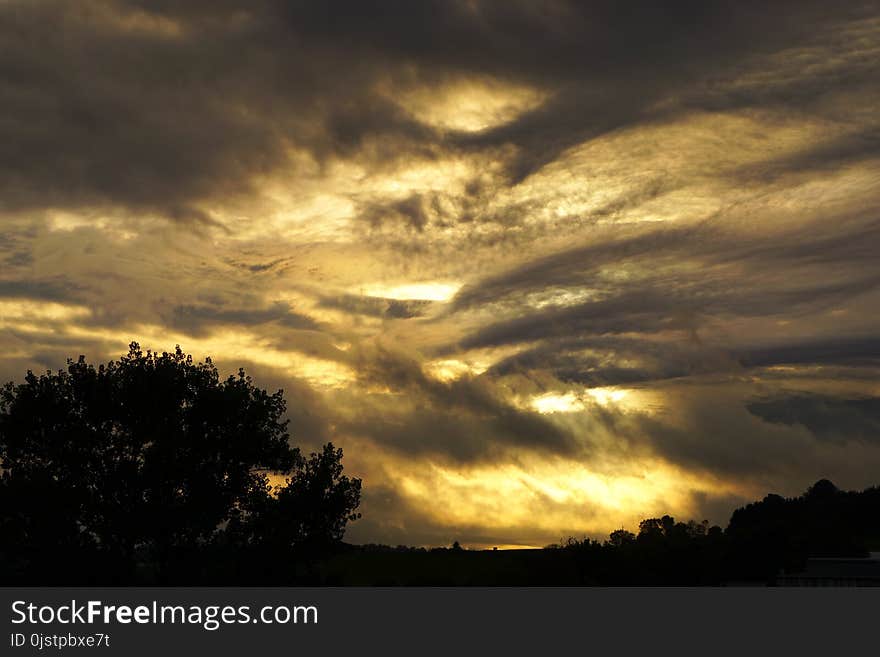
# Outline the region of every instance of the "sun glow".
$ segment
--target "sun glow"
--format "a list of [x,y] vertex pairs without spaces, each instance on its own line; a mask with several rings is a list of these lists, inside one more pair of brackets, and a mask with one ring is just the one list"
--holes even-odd
[[[28,322],[53,321],[68,321],[86,317],[92,313],[89,309],[83,306],[53,302],[48,302],[25,300],[0,300],[0,326],[14,326],[19,329],[27,330]],[[34,326],[33,330],[43,330],[44,326]]]
[[485,365],[453,359],[447,359],[430,362],[425,365],[425,370],[434,377],[442,381],[452,381],[468,375],[473,376],[478,375],[486,371],[487,367]]
[[439,129],[467,132],[478,132],[502,125],[515,119],[522,114],[538,107],[548,98],[548,94],[530,87],[503,83],[489,79],[461,81],[439,87],[421,88],[401,93],[387,92],[390,96],[418,121]]
[[706,475],[698,475],[663,461],[640,459],[614,465],[599,467],[559,458],[550,459],[522,456],[514,463],[504,463],[467,468],[449,467],[432,463],[413,464],[396,476],[398,487],[413,506],[429,510],[434,521],[452,527],[478,525],[490,532],[509,532],[525,537],[532,531],[537,535],[583,535],[606,536],[609,531],[624,526],[633,530],[641,519],[662,513],[672,513],[685,518],[694,511],[695,500],[701,491],[741,493],[737,486]]
[[542,394],[532,398],[530,404],[532,408],[542,414],[561,413],[571,413],[585,410],[591,401],[601,406],[620,405],[626,400],[634,402],[632,391],[613,387],[586,388],[582,394],[570,391],[563,394],[552,392]]
[[458,291],[461,287],[460,283],[438,282],[421,282],[386,286],[378,284],[365,286],[361,291],[366,296],[400,300],[420,300],[442,302],[449,301]]
[[584,410],[584,405],[580,398],[573,393],[568,393],[561,395],[554,393],[547,393],[533,398],[531,404],[534,409],[541,414],[574,412]]
[[630,393],[628,390],[610,387],[600,387],[598,388],[588,388],[585,393],[593,398],[596,402],[603,406],[620,402],[628,397]]

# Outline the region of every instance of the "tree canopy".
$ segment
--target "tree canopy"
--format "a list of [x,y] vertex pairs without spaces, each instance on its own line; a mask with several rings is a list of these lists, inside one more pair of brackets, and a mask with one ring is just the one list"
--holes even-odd
[[[58,578],[56,563],[75,564],[77,559],[101,560],[105,571],[118,570],[123,579],[136,564],[163,572],[185,555],[202,554],[218,545],[234,546],[239,552],[260,546],[281,555],[297,549],[315,549],[340,541],[347,522],[357,518],[361,481],[342,474],[342,451],[329,444],[307,457],[289,443],[283,393],[260,390],[243,370],[222,380],[210,358],[199,364],[178,347],[171,353],[144,352],[134,341],[121,359],[95,367],[81,356],[64,370],[37,375],[29,371],[22,384],[7,383],[0,392],[0,547],[11,576]],[[271,486],[269,474],[284,484]]]

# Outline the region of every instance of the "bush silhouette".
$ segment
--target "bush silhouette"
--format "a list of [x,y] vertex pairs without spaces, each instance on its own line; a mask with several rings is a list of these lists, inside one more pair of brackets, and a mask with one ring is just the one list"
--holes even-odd
[[[220,544],[240,549],[269,545],[276,555],[304,546],[319,547],[338,541],[359,503],[361,481],[342,476],[341,451],[330,445],[307,458],[289,444],[282,391],[271,394],[255,386],[243,370],[223,380],[210,359],[198,364],[178,347],[173,353],[144,352],[132,342],[127,356],[96,368],[81,356],[64,370],[37,376],[29,371],[23,384],[6,383],[0,393],[0,553],[6,579],[67,581],[76,567],[103,573],[103,579],[129,581],[137,568],[151,572],[156,580],[166,580],[188,563],[204,563],[208,552]],[[284,476],[284,485],[271,488],[268,474]]]

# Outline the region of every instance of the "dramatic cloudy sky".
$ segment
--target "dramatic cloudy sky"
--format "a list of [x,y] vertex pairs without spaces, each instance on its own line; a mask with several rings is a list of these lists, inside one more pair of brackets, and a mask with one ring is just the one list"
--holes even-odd
[[330,439],[344,448],[346,470],[364,478],[363,518],[350,527],[348,541],[420,544],[543,545],[569,535],[599,535],[659,512],[724,523],[733,507],[771,491],[794,495],[822,476],[848,488],[880,484],[880,6],[857,2],[536,2],[521,0],[234,2],[0,0],[0,378],[20,380],[27,369],[57,369],[80,353],[97,362],[120,356],[131,339],[159,351],[178,345],[198,358],[211,355],[226,374],[243,365],[263,387],[286,390],[294,440],[308,449]]

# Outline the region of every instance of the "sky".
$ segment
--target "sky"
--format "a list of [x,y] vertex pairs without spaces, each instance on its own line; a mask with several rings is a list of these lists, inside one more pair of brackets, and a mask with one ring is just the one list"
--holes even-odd
[[598,536],[662,513],[725,525],[732,509],[772,492],[793,496],[824,476],[845,489],[880,484],[880,5],[856,2],[567,2],[559,0],[292,1],[0,0],[0,379],[22,381],[26,370],[57,370],[81,353],[92,363],[120,357],[132,340],[159,352],[179,346],[199,360],[210,355],[224,375],[244,367],[260,387],[285,390],[293,442],[310,450],[329,440],[343,448],[346,473],[363,478],[362,518],[350,525],[345,540],[397,545],[542,546],[569,537]]

